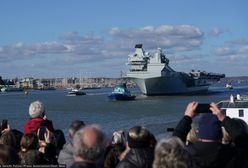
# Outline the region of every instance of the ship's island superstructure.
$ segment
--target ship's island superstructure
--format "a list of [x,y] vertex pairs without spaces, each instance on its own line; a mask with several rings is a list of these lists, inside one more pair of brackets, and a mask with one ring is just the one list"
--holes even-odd
[[141,44],[137,44],[135,47],[136,49],[134,53],[128,56],[128,64],[130,67],[128,72],[127,72],[125,77],[133,80],[138,86],[143,94],[150,95],[161,95],[178,94],[199,93],[208,91],[209,85],[220,80],[220,78],[224,78],[226,74],[209,73],[202,71],[191,71],[190,73],[178,72],[172,69],[169,65],[169,59],[165,55],[159,47],[155,54],[151,54],[144,51]]

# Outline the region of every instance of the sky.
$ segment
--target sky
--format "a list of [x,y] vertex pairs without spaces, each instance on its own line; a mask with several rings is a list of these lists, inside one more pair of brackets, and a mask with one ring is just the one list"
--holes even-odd
[[43,78],[68,77],[120,77],[120,73],[128,70],[127,62],[128,54],[133,53],[135,44],[142,43],[145,51],[153,53],[159,46],[170,61],[170,65],[175,71],[189,72],[193,69],[226,74],[226,76],[248,76],[248,0],[242,0],[21,0],[1,0],[0,5],[0,75],[4,78],[22,78],[26,77]]

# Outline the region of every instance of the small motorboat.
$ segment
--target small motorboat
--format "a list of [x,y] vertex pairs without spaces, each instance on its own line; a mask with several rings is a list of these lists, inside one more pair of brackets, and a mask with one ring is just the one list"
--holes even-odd
[[122,83],[124,84],[120,84],[115,87],[113,92],[108,97],[113,100],[134,100],[136,96],[135,95],[131,95],[130,91],[127,88],[126,83]]
[[227,83],[225,86],[226,89],[233,89],[233,87],[231,83]]
[[83,89],[74,89],[76,88],[72,89],[72,90],[68,92],[68,96],[77,96],[86,95],[86,93],[81,90]]

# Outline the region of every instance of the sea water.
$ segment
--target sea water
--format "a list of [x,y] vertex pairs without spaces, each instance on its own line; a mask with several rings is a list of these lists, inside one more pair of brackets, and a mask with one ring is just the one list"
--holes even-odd
[[198,95],[168,96],[147,96],[143,95],[136,89],[130,90],[138,97],[133,101],[113,101],[108,99],[108,95],[112,92],[113,88],[106,88],[91,90],[85,90],[87,95],[83,96],[67,96],[68,91],[64,90],[46,91],[29,91],[28,96],[21,92],[0,93],[0,119],[8,119],[11,128],[17,129],[23,131],[23,125],[29,118],[28,110],[30,103],[36,100],[40,100],[45,104],[47,117],[53,122],[55,129],[61,129],[68,136],[68,128],[72,120],[82,120],[87,124],[99,124],[105,132],[109,135],[115,130],[122,129],[126,131],[133,126],[140,125],[144,126],[157,136],[165,135],[167,128],[174,127],[183,115],[187,104],[192,101],[196,101],[203,103],[218,102],[229,98],[232,93],[234,96],[238,93],[248,95],[248,84],[236,86],[231,90],[224,89],[224,85],[210,87],[210,91],[206,94]]

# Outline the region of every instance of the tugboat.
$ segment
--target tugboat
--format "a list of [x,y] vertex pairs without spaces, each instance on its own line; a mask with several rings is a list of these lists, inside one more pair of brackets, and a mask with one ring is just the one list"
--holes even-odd
[[224,100],[219,102],[218,105],[221,109],[223,114],[232,118],[238,118],[244,120],[248,125],[248,96],[240,96],[240,94],[236,94],[238,95],[235,98],[232,94],[230,97],[230,100]]
[[131,95],[130,91],[127,88],[126,83],[121,83],[123,84],[120,84],[115,87],[113,92],[108,97],[113,100],[134,100],[136,96],[135,95]]
[[86,93],[81,90],[83,89],[78,88],[80,89],[73,88],[75,89],[72,89],[69,93],[68,91],[68,96],[79,96],[86,95]]

